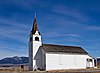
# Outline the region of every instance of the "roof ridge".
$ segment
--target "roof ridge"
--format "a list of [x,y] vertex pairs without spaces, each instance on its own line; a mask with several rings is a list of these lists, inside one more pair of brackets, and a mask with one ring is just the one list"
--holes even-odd
[[57,44],[41,44],[43,45],[47,45],[58,46],[69,47],[77,47],[82,48],[79,46],[71,46],[63,45],[59,44],[61,45]]

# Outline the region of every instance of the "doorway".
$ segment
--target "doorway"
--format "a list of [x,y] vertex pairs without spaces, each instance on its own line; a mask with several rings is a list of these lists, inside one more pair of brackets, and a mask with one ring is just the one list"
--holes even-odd
[[88,58],[86,61],[88,63],[86,64],[87,68],[92,68],[93,66],[93,60]]

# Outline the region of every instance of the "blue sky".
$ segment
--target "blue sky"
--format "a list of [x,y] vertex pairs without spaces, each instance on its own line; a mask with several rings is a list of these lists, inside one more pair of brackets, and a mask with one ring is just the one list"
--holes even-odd
[[86,50],[88,52],[94,57],[99,57],[100,55],[100,1],[98,0],[0,0],[0,59],[5,57],[20,56],[28,56],[28,42],[29,36],[32,26],[34,18],[34,13],[36,12],[37,14],[36,19],[37,17],[37,22],[40,33],[41,31],[43,43],[54,44],[68,45],[75,46],[80,46]]

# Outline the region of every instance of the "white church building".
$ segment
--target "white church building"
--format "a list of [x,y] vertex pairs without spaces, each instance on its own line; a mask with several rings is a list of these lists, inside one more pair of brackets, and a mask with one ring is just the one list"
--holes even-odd
[[63,45],[47,44],[43,44],[42,41],[41,37],[42,37],[38,29],[36,19],[35,17],[34,20],[32,30],[30,34],[29,45],[29,69],[30,71],[35,70],[46,70],[46,71],[50,70],[54,70],[69,69],[78,69],[93,68],[95,67],[95,59],[89,55],[90,54],[83,49],[83,48],[75,46],[67,46]]

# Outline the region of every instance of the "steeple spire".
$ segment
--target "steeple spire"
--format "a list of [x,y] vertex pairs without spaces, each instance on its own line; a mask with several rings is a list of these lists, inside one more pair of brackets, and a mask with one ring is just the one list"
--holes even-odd
[[40,35],[40,32],[39,32],[36,20],[36,14],[35,12],[35,16],[33,24],[32,31],[31,30],[32,34],[36,34],[35,33],[37,30]]
[[36,11],[35,13],[35,19],[36,17]]

